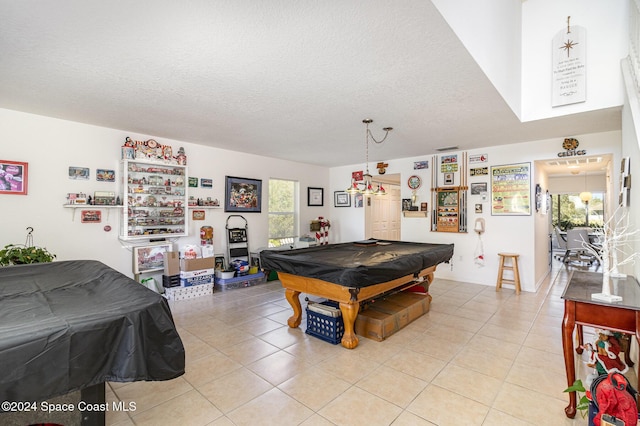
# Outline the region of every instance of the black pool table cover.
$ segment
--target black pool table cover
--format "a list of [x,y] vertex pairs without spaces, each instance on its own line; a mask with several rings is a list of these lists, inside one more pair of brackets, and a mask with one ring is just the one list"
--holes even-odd
[[108,381],[125,382],[145,380],[169,380],[184,374],[185,356],[183,344],[176,330],[168,304],[164,298],[117,271],[97,261],[81,260],[0,267],[0,401],[40,401]]
[[260,254],[261,268],[310,278],[314,278],[348,287],[360,288],[385,282],[412,274],[417,274],[422,270],[451,260],[455,245],[381,240],[377,240],[377,244],[369,244],[353,242],[323,245],[307,248],[288,250],[263,250]]

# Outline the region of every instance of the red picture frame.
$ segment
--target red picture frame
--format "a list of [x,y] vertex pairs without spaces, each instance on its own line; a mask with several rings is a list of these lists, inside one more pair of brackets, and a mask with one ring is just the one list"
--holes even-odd
[[99,210],[82,210],[81,213],[81,223],[100,223],[101,221],[101,211]]
[[28,183],[28,162],[20,162],[5,160],[0,160],[0,194],[27,195]]

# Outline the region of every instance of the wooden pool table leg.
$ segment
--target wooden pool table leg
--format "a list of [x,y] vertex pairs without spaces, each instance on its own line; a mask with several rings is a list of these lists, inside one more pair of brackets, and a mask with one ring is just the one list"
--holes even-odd
[[359,303],[345,303],[341,302],[339,306],[343,317],[345,331],[341,341],[343,347],[350,349],[354,349],[358,344],[359,340],[354,331],[354,326],[355,322],[359,309]]
[[293,315],[288,319],[288,323],[289,327],[293,328],[297,328],[300,324],[302,319],[302,310],[299,298],[300,292],[301,291],[297,291],[289,289],[285,289],[285,296],[287,300],[291,306],[293,310]]

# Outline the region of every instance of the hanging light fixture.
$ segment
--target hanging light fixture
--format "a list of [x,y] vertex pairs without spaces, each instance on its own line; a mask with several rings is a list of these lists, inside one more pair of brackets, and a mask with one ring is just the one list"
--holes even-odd
[[579,195],[579,197],[583,202],[584,203],[588,205],[589,202],[592,198],[592,193],[587,190],[587,173],[585,170],[585,191],[581,192]]
[[369,128],[369,124],[374,121],[371,119],[364,119],[363,122],[366,126],[365,141],[365,156],[366,172],[363,176],[363,182],[356,181],[354,177],[352,177],[350,186],[345,191],[351,194],[355,194],[360,193],[366,196],[375,195],[386,195],[386,192],[380,184],[377,184],[377,189],[373,189],[372,175],[369,172],[369,139],[370,139],[377,144],[383,143],[386,139],[389,132],[394,129],[391,127],[384,127],[385,134],[383,138],[379,141],[374,138]]

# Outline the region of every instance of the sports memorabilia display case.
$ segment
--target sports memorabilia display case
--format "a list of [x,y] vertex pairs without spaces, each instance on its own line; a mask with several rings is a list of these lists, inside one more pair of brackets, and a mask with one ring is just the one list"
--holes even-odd
[[122,215],[121,238],[125,240],[148,239],[159,237],[176,237],[187,236],[188,231],[187,222],[187,193],[186,189],[187,169],[185,165],[176,165],[136,160],[122,160],[121,165],[121,173],[124,195],[123,200],[124,206]]
[[442,232],[459,232],[459,221],[460,217],[459,212],[459,191],[455,189],[437,188],[437,231]]

